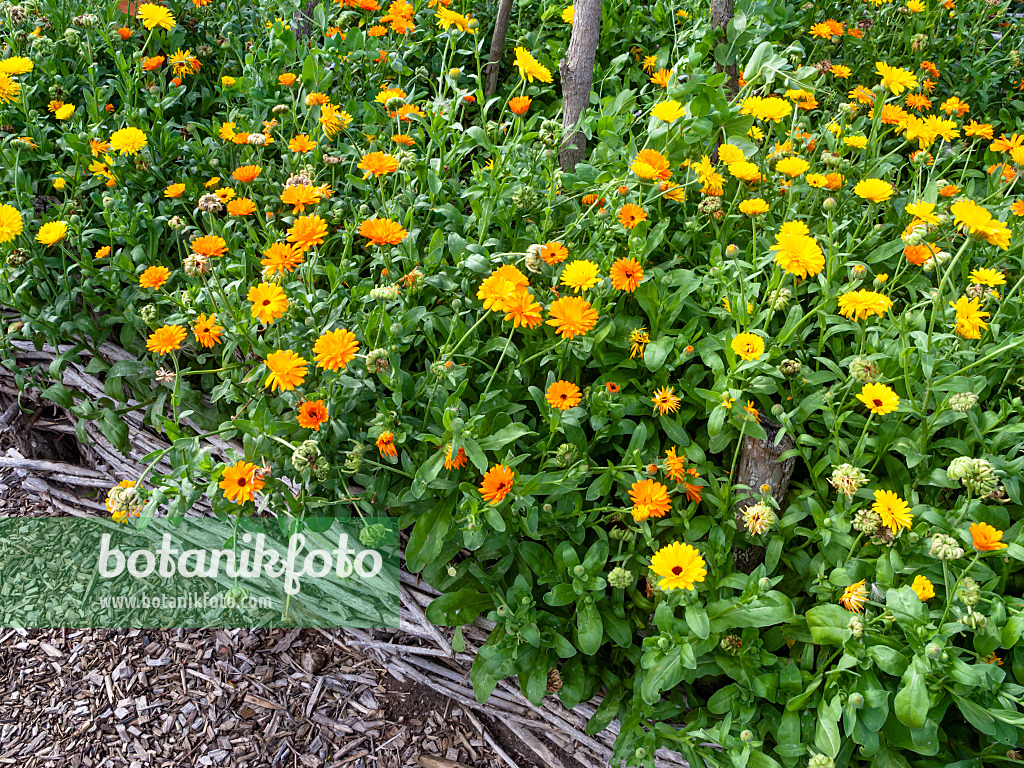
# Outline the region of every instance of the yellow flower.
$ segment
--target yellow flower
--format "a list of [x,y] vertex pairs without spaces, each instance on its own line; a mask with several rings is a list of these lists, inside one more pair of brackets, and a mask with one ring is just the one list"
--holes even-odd
[[307,372],[307,364],[305,359],[290,350],[279,350],[270,353],[264,361],[270,372],[264,383],[265,387],[275,390],[289,391],[302,384]]
[[894,492],[885,490],[874,490],[875,501],[872,506],[872,510],[880,517],[884,525],[896,533],[911,527],[913,517],[909,510],[909,505]]
[[170,11],[162,6],[151,3],[142,3],[138,8],[138,12],[136,17],[142,21],[145,28],[151,30],[157,27],[170,31],[175,28],[176,22]]
[[764,353],[765,347],[763,339],[755,334],[748,332],[743,332],[734,337],[730,345],[733,352],[743,360],[748,361],[757,359]]
[[658,575],[662,577],[658,584],[659,588],[666,591],[677,589],[693,590],[696,583],[703,582],[707,573],[704,560],[697,549],[690,545],[674,541],[655,553],[651,559],[651,568]]
[[34,67],[34,63],[28,58],[15,56],[0,60],[0,74],[13,75],[22,75],[32,71]]
[[854,189],[854,193],[859,197],[873,203],[881,203],[891,198],[894,193],[893,187],[882,179],[864,179],[857,184]]
[[841,606],[850,611],[857,613],[861,613],[868,596],[868,590],[866,586],[866,580],[861,580],[847,587],[846,588],[839,600]]
[[794,178],[806,172],[810,166],[808,162],[801,158],[793,156],[782,158],[777,162],[775,168],[778,172],[790,177]]
[[282,316],[289,306],[289,302],[283,289],[278,285],[262,282],[248,290],[247,298],[252,304],[251,310],[252,316],[258,318],[264,323],[269,325]]
[[868,141],[865,136],[848,136],[843,139],[844,145],[857,149],[862,149],[867,146]]
[[55,118],[62,121],[70,118],[73,114],[75,110],[75,106],[70,104],[65,104],[56,110],[54,114]]
[[51,246],[61,241],[67,235],[68,229],[67,223],[61,220],[46,223],[41,226],[36,238],[38,242],[46,246]]
[[742,201],[739,205],[739,210],[743,213],[749,216],[754,216],[766,213],[769,209],[767,202],[759,197]]
[[663,415],[678,412],[680,405],[682,399],[674,395],[674,387],[662,387],[654,392],[653,397],[651,398],[653,406]]
[[147,339],[147,349],[151,352],[162,355],[179,349],[188,334],[184,327],[177,325],[166,325],[155,330]]
[[861,392],[855,396],[875,415],[884,415],[898,410],[900,399],[893,389],[883,384],[875,383],[866,383],[863,387]]
[[1002,272],[998,270],[989,268],[980,268],[972,271],[969,276],[972,283],[991,287],[995,287],[1006,284],[1006,279]]
[[515,65],[519,70],[521,77],[532,83],[535,79],[545,83],[551,83],[553,82],[551,73],[549,69],[538,62],[526,48],[520,47],[514,48],[515,58]]
[[140,129],[133,127],[125,127],[113,133],[109,141],[111,149],[118,151],[122,155],[136,155],[141,149],[147,145],[147,139],[144,133]]
[[23,229],[23,220],[19,211],[10,205],[5,204],[0,206],[0,243],[4,243],[9,242],[22,233]]
[[915,88],[918,83],[917,79],[910,71],[892,67],[882,62],[876,62],[876,70],[881,77],[881,85],[898,97],[905,90]]
[[791,221],[783,224],[776,236],[776,243],[769,248],[776,251],[775,260],[784,271],[802,278],[819,273],[824,268],[825,260],[823,252],[813,238],[809,236],[809,231],[806,225],[799,221]]
[[599,267],[594,263],[587,260],[575,260],[568,264],[563,270],[560,281],[562,285],[572,288],[574,292],[579,293],[586,292],[600,281]]
[[561,19],[566,23],[570,25],[574,23],[574,5],[571,4],[561,12]]
[[888,297],[879,293],[862,289],[857,291],[846,292],[839,297],[839,314],[851,320],[862,320],[872,315],[882,316],[893,307],[893,301]]
[[686,110],[679,102],[672,100],[657,103],[650,114],[657,119],[667,123],[671,123],[685,115]]
[[936,204],[924,201],[918,201],[905,207],[905,212],[913,216],[919,221],[928,224],[937,224],[940,222],[934,212]]
[[912,583],[911,588],[917,595],[921,601],[925,601],[935,596],[935,591],[932,582],[923,575],[917,575]]
[[990,316],[990,313],[981,310],[980,299],[962,296],[954,303],[950,301],[950,306],[954,308],[956,313],[955,326],[955,332],[962,337],[968,339],[980,339],[980,331],[988,327],[988,324],[982,319]]

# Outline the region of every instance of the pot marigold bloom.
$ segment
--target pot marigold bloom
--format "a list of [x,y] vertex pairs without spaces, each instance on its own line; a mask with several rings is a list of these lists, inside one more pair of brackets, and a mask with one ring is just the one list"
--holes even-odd
[[862,613],[864,604],[867,602],[869,592],[866,586],[866,580],[863,579],[846,587],[838,602],[844,608],[855,613]]
[[143,71],[152,71],[158,69],[165,61],[167,57],[161,56],[157,56],[153,57],[146,57],[143,61]]
[[198,255],[210,258],[223,256],[227,250],[227,245],[224,239],[215,235],[207,235],[195,239],[191,244],[192,251]]
[[307,372],[307,361],[292,350],[278,350],[268,354],[264,362],[270,372],[264,383],[264,387],[274,390],[289,391],[302,384]]
[[658,576],[662,577],[658,583],[658,588],[664,591],[679,589],[693,590],[696,583],[704,582],[706,574],[706,563],[696,548],[691,545],[674,541],[654,553],[651,559],[651,568]]
[[760,97],[755,96],[746,98],[741,108],[741,115],[751,115],[763,121],[771,121],[777,123],[790,116],[794,107],[789,101],[776,97]]
[[256,210],[256,205],[250,198],[239,198],[228,202],[226,209],[228,215],[235,216],[246,216],[254,214]]
[[641,282],[644,276],[644,270],[635,259],[619,258],[612,265],[609,273],[613,288],[630,293],[634,292]]
[[254,181],[260,174],[262,170],[261,166],[249,165],[237,167],[233,172],[232,176],[235,180],[244,183],[248,183]]
[[793,156],[780,159],[775,166],[775,170],[791,178],[794,178],[804,173],[809,169],[810,165],[806,160]]
[[663,88],[666,88],[671,81],[673,73],[674,71],[662,68],[660,69],[652,75],[651,74],[650,82]]
[[270,324],[283,315],[288,308],[289,302],[284,290],[278,285],[262,282],[250,288],[247,294],[247,298],[252,304],[251,312],[253,317],[257,318],[266,324]]
[[308,135],[304,134],[300,134],[290,139],[288,146],[289,150],[296,153],[304,153],[314,150],[317,144],[315,140],[310,139]]
[[650,517],[661,518],[671,509],[671,501],[667,487],[661,483],[651,479],[645,479],[633,483],[629,493],[630,498],[633,503],[632,513],[636,522],[642,522]]
[[894,193],[893,187],[882,179],[864,179],[857,184],[854,189],[854,193],[859,197],[874,203],[880,203],[889,200]]
[[650,180],[654,179],[665,180],[672,176],[669,161],[661,153],[651,149],[645,149],[640,151],[634,159],[630,167],[631,171],[640,178]]
[[585,292],[597,284],[600,279],[599,269],[596,264],[588,260],[574,260],[563,269],[560,280],[561,284],[571,288],[577,293]]
[[912,515],[909,510],[908,504],[892,491],[880,490],[874,490],[875,501],[872,506],[872,510],[881,518],[883,524],[896,533],[903,529],[910,529],[912,522]]
[[950,301],[950,306],[954,308],[956,313],[955,324],[955,332],[962,337],[968,339],[980,339],[980,331],[988,327],[983,318],[989,317],[990,313],[982,311],[979,298],[969,298],[963,295],[955,303]]
[[984,138],[989,140],[993,140],[993,128],[991,124],[985,123],[981,123],[971,120],[969,123],[963,126],[964,135],[968,137],[977,137]]
[[460,469],[466,466],[468,458],[463,448],[460,446],[456,454],[453,459],[452,452],[452,446],[450,442],[446,447],[446,451],[445,455],[444,464],[446,470]]
[[328,411],[323,400],[317,400],[315,401],[306,401],[300,406],[297,418],[300,427],[319,431],[320,425],[326,422],[328,418]]
[[863,387],[861,392],[855,396],[875,415],[884,415],[896,411],[899,405],[900,399],[893,389],[883,384],[875,383],[866,383]]
[[970,274],[969,279],[975,284],[984,285],[988,287],[996,287],[1006,284],[1006,279],[1003,273],[998,270],[989,268],[974,269]]
[[640,207],[634,204],[630,203],[620,207],[617,215],[618,219],[624,228],[632,230],[637,224],[648,219],[646,212]]
[[759,336],[753,333],[747,332],[743,332],[734,337],[730,345],[733,352],[744,361],[756,360],[764,353],[765,347],[763,339]]
[[214,347],[220,341],[224,328],[216,324],[216,315],[212,314],[208,316],[200,313],[192,327],[193,334],[197,340],[203,347],[210,348]]
[[168,281],[170,274],[169,269],[163,266],[151,266],[142,273],[139,278],[139,285],[144,288],[151,288],[156,290],[162,287]]
[[126,127],[114,132],[111,137],[109,143],[111,149],[119,152],[122,156],[127,155],[136,155],[143,148],[147,145],[147,139],[144,133],[140,129],[133,127]]
[[551,304],[548,311],[550,319],[546,321],[547,325],[554,326],[556,334],[568,339],[587,333],[596,325],[598,318],[598,312],[584,299],[575,296],[560,298]]
[[166,325],[155,330],[147,339],[147,349],[151,352],[162,355],[179,349],[188,334],[184,327],[176,325]]
[[410,136],[406,134],[396,134],[391,137],[392,141],[398,144],[405,146],[415,146],[415,140]]
[[296,267],[304,262],[304,257],[303,253],[287,243],[274,243],[262,252],[264,257],[260,262],[264,269],[264,274],[269,276],[277,273],[286,274],[292,272]]
[[0,60],[0,74],[13,75],[20,75],[30,73],[34,68],[34,64],[29,58],[25,57],[14,56]]
[[316,188],[310,185],[300,184],[285,187],[280,198],[281,202],[292,207],[293,213],[300,213],[304,211],[306,206],[314,205],[320,202],[320,197]]
[[918,201],[905,207],[905,212],[915,217],[915,220],[928,224],[938,224],[939,220],[934,212],[936,204],[925,201]]
[[23,220],[19,211],[10,205],[5,204],[0,206],[0,243],[4,243],[12,241],[23,232]]
[[398,168],[398,160],[393,155],[383,152],[372,152],[364,155],[357,167],[361,170],[365,171],[363,178],[367,178],[371,175],[377,177],[395,172]]
[[857,149],[862,149],[867,146],[868,140],[866,136],[850,136],[844,138],[843,141],[846,146]]
[[328,231],[327,222],[319,216],[311,215],[300,217],[294,221],[293,225],[288,231],[287,240],[303,252],[317,245],[324,244]]
[[970,200],[965,199],[956,202],[949,208],[955,220],[959,224],[971,234],[982,237],[991,244],[997,245],[1005,250],[1009,244],[1010,230],[1002,223],[997,220],[983,207]]
[[67,235],[68,229],[67,223],[61,220],[46,223],[41,226],[37,234],[36,239],[39,243],[49,247],[61,241]]
[[756,216],[766,213],[769,209],[767,202],[760,198],[754,198],[741,201],[739,205],[739,210],[746,215],[751,216]]
[[505,312],[506,303],[529,286],[529,280],[513,265],[503,265],[482,281],[477,293],[477,298],[483,302],[484,309],[496,312]]
[[817,243],[809,234],[808,226],[798,221],[784,223],[776,235],[776,243],[769,248],[776,251],[775,260],[784,271],[802,278],[817,274],[824,268],[825,260],[824,255]]
[[18,99],[21,93],[21,84],[15,81],[5,73],[0,72],[0,104],[12,103]]
[[566,381],[561,380],[552,383],[548,388],[546,392],[546,399],[550,406],[557,410],[564,411],[568,410],[577,405],[581,402],[582,396],[581,390],[576,384]]
[[320,368],[332,371],[343,369],[354,359],[359,349],[359,345],[354,334],[345,329],[337,329],[324,332],[316,341],[313,348],[314,360]]
[[531,329],[542,323],[542,306],[536,301],[526,288],[514,292],[503,302],[504,320],[513,322],[513,328],[526,327]]
[[532,83],[535,79],[545,83],[551,83],[553,82],[551,73],[549,69],[538,62],[526,48],[520,47],[514,48],[515,60],[514,64],[519,70],[521,77]]
[[97,252],[93,255],[94,260],[104,258],[110,255],[111,251],[111,246],[104,246],[97,250]]
[[645,327],[641,326],[632,330],[629,335],[630,349],[630,358],[642,357],[647,344],[650,342],[650,338]]
[[899,96],[906,90],[915,88],[918,84],[918,80],[914,74],[906,70],[892,67],[883,62],[876,62],[876,71],[881,77],[881,85],[888,90],[894,95]]
[[686,110],[678,101],[672,100],[666,100],[655,105],[651,112],[651,116],[665,123],[671,123],[686,115]]
[[919,598],[923,602],[935,596],[935,591],[932,582],[923,575],[917,575],[913,581],[911,588]]
[[293,73],[287,72],[279,75],[278,80],[279,84],[286,86],[290,86],[296,82],[297,76]]
[[484,474],[479,488],[482,498],[493,506],[501,502],[510,492],[514,482],[514,473],[512,469],[504,465],[499,464],[492,467]]
[[552,241],[542,245],[540,255],[546,264],[553,266],[565,261],[568,255],[568,249],[560,242]]
[[389,219],[372,218],[361,223],[358,232],[369,240],[373,245],[398,245],[407,237],[408,233],[399,223]]
[[164,191],[164,196],[167,198],[178,198],[186,191],[186,185],[182,183],[169,185]]
[[674,387],[663,387],[655,390],[651,399],[653,406],[661,415],[678,412],[681,401],[679,397],[674,395]]
[[927,245],[916,245],[914,246],[907,246],[904,251],[905,258],[910,263],[916,266],[921,266],[931,260],[934,254],[933,249]]
[[352,116],[338,107],[330,103],[325,103],[321,108],[318,120],[327,136],[332,137],[345,128],[352,122]]
[[264,488],[265,484],[260,467],[252,463],[248,463],[240,460],[232,466],[225,468],[219,487],[223,490],[226,499],[240,505],[253,500],[255,493]]
[[1002,550],[1008,546],[1006,543],[1001,541],[1004,532],[986,523],[972,523],[969,528],[971,535],[973,545],[977,551],[982,552]]
[[175,28],[176,22],[172,14],[167,8],[151,3],[143,3],[138,5],[136,18],[141,20],[146,29],[151,30],[157,27],[170,31]]
[[839,314],[851,320],[862,320],[872,315],[882,316],[893,307],[893,301],[888,297],[879,293],[862,289],[857,291],[847,292],[839,296]]

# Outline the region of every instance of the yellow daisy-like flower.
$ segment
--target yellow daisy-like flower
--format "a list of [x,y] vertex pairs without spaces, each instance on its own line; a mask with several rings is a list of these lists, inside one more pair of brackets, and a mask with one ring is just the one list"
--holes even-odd
[[857,613],[861,613],[869,595],[866,585],[866,580],[861,580],[847,587],[846,588],[839,600],[840,605],[847,610]]
[[514,50],[515,58],[515,65],[519,70],[521,77],[532,83],[535,79],[545,83],[552,83],[553,81],[550,70],[546,67],[540,64],[526,48],[517,46]]
[[697,549],[691,545],[674,541],[654,554],[651,559],[651,569],[657,574],[662,577],[658,584],[659,588],[666,591],[677,589],[693,590],[696,583],[703,582],[707,573],[704,560]]
[[0,206],[0,243],[4,243],[9,242],[22,233],[23,229],[23,220],[19,211],[10,205],[5,204]]
[[59,242],[67,235],[68,227],[65,221],[60,220],[43,224],[40,228],[37,234],[36,240],[40,243],[46,246],[52,246]]
[[600,279],[599,269],[596,264],[588,260],[575,260],[566,265],[561,275],[560,283],[571,288],[577,293],[584,293],[598,283]]
[[896,411],[899,406],[900,399],[893,389],[883,384],[875,383],[866,383],[856,396],[873,414],[884,415]]
[[184,327],[177,325],[166,325],[155,330],[147,339],[147,349],[151,352],[162,355],[179,349],[187,335],[187,331]]
[[744,361],[757,360],[764,353],[765,347],[763,339],[759,336],[753,333],[747,332],[743,332],[734,337],[730,345],[733,352]]
[[122,155],[136,155],[143,148],[147,145],[147,139],[144,133],[140,129],[133,127],[127,127],[114,132],[109,140],[110,148],[118,152]]
[[16,56],[0,60],[0,74],[15,75],[22,75],[32,71],[34,67],[34,63],[29,58]]
[[873,315],[882,316],[893,307],[893,301],[888,297],[879,293],[862,289],[842,294],[839,298],[839,313],[846,318],[859,321]]
[[874,490],[875,501],[872,506],[872,510],[881,518],[884,525],[897,533],[903,529],[910,529],[913,517],[909,510],[909,505],[894,492],[885,490]]
[[1006,279],[1002,272],[998,270],[989,268],[980,268],[972,271],[969,276],[970,280],[975,284],[991,287],[995,287],[1006,284]]
[[272,390],[290,391],[303,382],[307,371],[306,360],[291,350],[279,350],[270,353],[264,361],[270,372],[263,385]]
[[950,306],[954,308],[956,313],[955,326],[955,332],[962,337],[968,339],[980,339],[980,331],[988,327],[983,318],[989,317],[990,313],[982,311],[980,299],[962,296],[955,303],[950,301]]
[[806,160],[793,156],[782,158],[777,162],[775,167],[776,171],[789,177],[794,178],[804,173],[809,169],[810,165]]
[[170,11],[165,7],[151,3],[143,3],[138,6],[138,10],[136,18],[140,19],[146,29],[151,30],[157,27],[170,31],[175,28],[176,22]]
[[880,203],[889,200],[895,192],[892,186],[883,180],[879,179],[864,179],[855,186],[854,192],[857,196],[874,203]]
[[918,201],[905,207],[905,212],[909,214],[922,223],[938,225],[939,220],[935,213],[936,204],[925,201]]
[[674,387],[662,387],[654,392],[651,400],[655,409],[659,411],[661,415],[678,412],[681,401],[679,397],[674,395]]
[[935,596],[935,591],[932,582],[923,575],[917,575],[912,583],[911,588],[917,595],[921,601],[925,601]]
[[289,306],[289,301],[283,289],[278,285],[262,282],[248,290],[247,298],[252,304],[251,312],[253,317],[257,317],[264,323],[269,325],[282,316]]
[[892,67],[883,62],[876,62],[876,71],[881,77],[881,85],[895,95],[898,96],[906,90],[915,88],[918,84],[917,77],[907,70]]
[[678,101],[668,100],[657,104],[651,111],[651,115],[657,119],[667,123],[671,123],[685,115],[686,110]]

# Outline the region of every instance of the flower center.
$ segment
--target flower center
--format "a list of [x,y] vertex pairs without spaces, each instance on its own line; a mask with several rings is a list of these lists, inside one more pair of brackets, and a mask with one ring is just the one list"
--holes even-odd
[[672,568],[672,571],[673,575],[677,576],[681,575],[683,571],[682,567],[677,565]]
[[242,477],[240,478],[239,478],[237,482],[239,487],[244,487],[248,484],[246,478]]
[[880,408],[883,406],[883,401],[877,398],[873,400],[873,403],[875,407]]

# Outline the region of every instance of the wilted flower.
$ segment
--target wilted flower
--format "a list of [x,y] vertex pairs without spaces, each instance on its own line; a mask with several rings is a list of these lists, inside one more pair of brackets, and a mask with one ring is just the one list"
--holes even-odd
[[834,488],[852,498],[853,494],[862,487],[867,484],[868,479],[863,471],[849,463],[845,463],[834,468],[829,482]]
[[978,496],[983,496],[994,491],[997,485],[997,480],[991,463],[984,459],[974,459],[967,457],[956,457],[947,468],[947,474],[951,480],[958,481],[971,493]]
[[978,402],[978,396],[971,392],[964,392],[962,393],[955,393],[948,398],[947,403],[952,410],[956,412],[963,413],[970,411]]
[[960,558],[964,555],[964,550],[953,537],[940,533],[933,536],[929,551],[930,554],[940,560],[952,560]]

